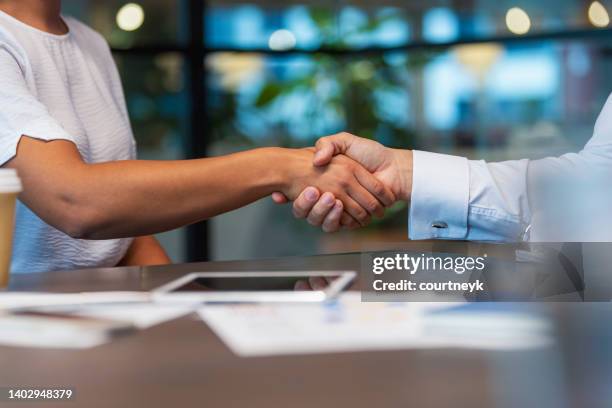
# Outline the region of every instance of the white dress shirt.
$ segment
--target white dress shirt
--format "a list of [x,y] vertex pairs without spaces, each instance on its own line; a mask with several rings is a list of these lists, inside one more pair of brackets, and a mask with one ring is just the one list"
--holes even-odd
[[612,241],[612,94],[608,99],[595,124],[593,136],[580,152],[536,160],[517,160],[494,163],[487,163],[481,160],[469,160],[462,157],[419,151],[413,152],[413,181],[409,220],[409,235],[411,239],[449,239],[503,242],[523,240],[556,242],[561,241]]

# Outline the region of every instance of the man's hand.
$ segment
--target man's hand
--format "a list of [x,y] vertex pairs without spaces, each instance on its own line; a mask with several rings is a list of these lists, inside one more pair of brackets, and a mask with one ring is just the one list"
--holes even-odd
[[[412,185],[412,152],[408,150],[393,149],[388,148],[377,142],[352,135],[348,133],[341,133],[319,139],[316,144],[316,152],[312,162],[317,166],[325,166],[337,155],[345,155],[360,163],[368,171],[390,189],[398,200],[409,201]],[[293,203],[293,214],[298,218],[306,218],[311,225],[321,226],[325,232],[334,232],[342,226],[352,228],[357,225],[346,216],[342,214],[334,204],[334,197],[326,191],[322,196],[317,188],[309,187],[302,192]],[[278,203],[284,203],[288,199],[281,194],[274,193],[273,200]]]
[[[368,225],[372,215],[382,216],[384,212],[384,207],[392,204],[396,199],[391,190],[387,187],[360,164],[346,156],[331,157],[324,166],[313,166],[314,152],[310,149],[303,149],[299,150],[287,150],[290,157],[286,157],[284,170],[286,182],[281,193],[290,200],[296,200],[301,193],[307,199],[311,190],[303,191],[307,186],[315,186],[317,190],[326,192],[321,198],[321,205],[331,210],[335,213],[346,211],[347,224]],[[317,225],[321,225],[324,219],[316,220],[316,209],[311,218]],[[299,216],[300,212],[294,208],[295,215]]]

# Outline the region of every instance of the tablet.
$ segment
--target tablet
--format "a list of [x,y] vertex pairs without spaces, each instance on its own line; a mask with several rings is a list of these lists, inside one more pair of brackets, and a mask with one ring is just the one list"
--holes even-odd
[[[276,272],[205,272],[191,273],[158,288],[152,291],[153,299],[157,301],[200,302],[320,302],[332,299],[355,279],[356,273],[352,271],[304,271]],[[327,283],[327,287],[320,290],[295,290],[297,281],[306,281],[314,277],[323,277]]]

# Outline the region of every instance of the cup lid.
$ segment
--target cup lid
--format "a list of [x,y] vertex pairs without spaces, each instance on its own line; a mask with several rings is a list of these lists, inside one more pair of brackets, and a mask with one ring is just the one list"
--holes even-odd
[[17,193],[22,191],[22,185],[17,173],[16,169],[0,169],[0,193]]
[[0,177],[5,176],[10,176],[14,177],[17,176],[17,172],[16,169],[8,168],[0,168]]

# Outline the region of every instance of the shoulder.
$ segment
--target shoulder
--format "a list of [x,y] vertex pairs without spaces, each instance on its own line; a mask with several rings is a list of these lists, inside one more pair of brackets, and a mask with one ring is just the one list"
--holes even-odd
[[17,39],[5,28],[0,25],[0,63],[17,63],[23,71],[25,71],[28,61],[27,53]]
[[78,40],[82,40],[85,42],[98,48],[108,49],[109,47],[107,42],[103,36],[92,28],[86,24],[80,21],[73,17],[69,16],[63,16],[64,20],[70,29],[71,35],[75,36]]

